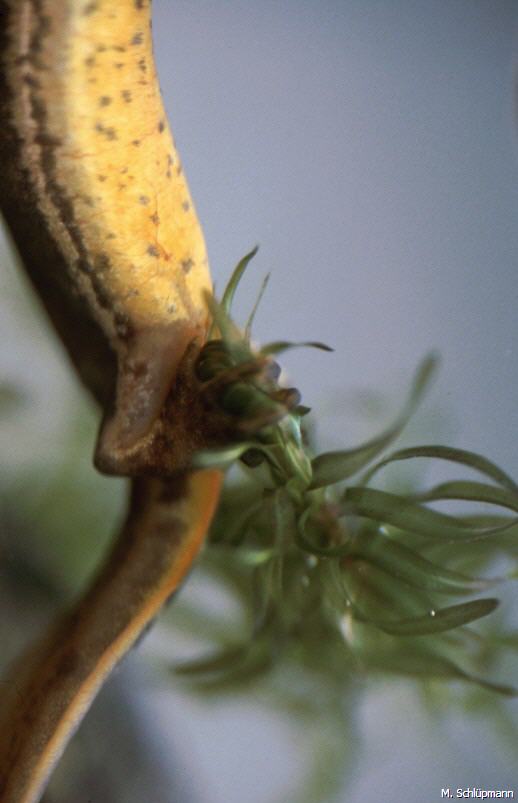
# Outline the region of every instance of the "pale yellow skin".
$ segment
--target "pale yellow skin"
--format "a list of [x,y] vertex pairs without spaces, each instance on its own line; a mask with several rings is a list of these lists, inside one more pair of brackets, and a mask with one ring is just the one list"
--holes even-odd
[[[98,446],[97,461],[107,471],[135,476],[130,512],[119,538],[98,577],[72,610],[13,669],[0,696],[0,803],[38,803],[52,771],[103,682],[182,581],[202,545],[219,497],[222,476],[219,471],[188,472],[191,402],[197,392],[195,380],[187,393],[194,356],[206,337],[208,319],[204,294],[211,290],[204,241],[164,113],[153,60],[149,0],[0,0],[0,107],[3,117],[0,133],[0,167],[7,179],[0,191],[2,209],[24,264],[83,380],[109,412]],[[181,451],[177,470],[166,452],[171,446]],[[184,428],[173,428],[177,399]],[[162,465],[172,466],[173,476],[163,478]],[[153,463],[159,443],[165,451]]]
[[[74,0],[66,2],[47,1],[42,4],[53,24],[43,36],[37,64],[27,62],[19,77],[34,76],[39,83],[38,94],[45,102],[45,133],[56,140],[54,178],[66,192],[88,257],[94,269],[104,255],[111,265],[100,273],[107,292],[114,298],[118,312],[127,315],[136,329],[167,325],[176,320],[206,319],[206,305],[202,294],[211,288],[203,237],[165,115],[153,60],[149,3]],[[78,248],[69,232],[63,232],[63,217],[40,171],[41,146],[37,141],[38,127],[32,124],[33,142],[25,151],[29,168],[41,184],[41,204],[72,266],[78,257]],[[21,56],[31,53],[35,33],[41,25],[42,13],[35,14],[31,3],[21,2],[18,19]],[[113,314],[92,297],[92,306],[107,332],[113,329]],[[27,138],[31,132],[30,86],[26,87],[22,125]],[[76,281],[84,294],[93,293],[87,278],[77,271]],[[110,332],[117,346],[116,332]]]
[[154,63],[148,0],[40,0],[8,0],[11,11],[7,73],[13,95],[11,107],[12,122],[25,141],[20,154],[38,196],[38,207],[50,235],[58,244],[68,270],[71,288],[82,296],[116,353],[119,365],[116,417],[106,429],[100,447],[114,465],[119,450],[122,464],[125,452],[139,450],[139,441],[148,434],[189,342],[205,337],[207,323],[206,292],[211,290],[205,244],[164,111]]

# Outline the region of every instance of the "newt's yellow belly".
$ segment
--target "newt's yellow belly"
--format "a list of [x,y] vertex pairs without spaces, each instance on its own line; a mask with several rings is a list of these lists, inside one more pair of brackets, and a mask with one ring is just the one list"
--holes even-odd
[[183,321],[202,327],[206,314],[202,292],[211,288],[203,237],[166,119],[154,65],[147,2],[120,3],[102,0],[95,2],[42,3],[49,6],[48,14],[32,11],[28,3],[19,18],[22,63],[19,72],[23,98],[17,123],[30,138],[25,151],[26,165],[39,189],[41,206],[74,274],[74,281],[82,294],[87,294],[99,320],[117,346],[117,338],[124,340],[125,328],[137,330]]

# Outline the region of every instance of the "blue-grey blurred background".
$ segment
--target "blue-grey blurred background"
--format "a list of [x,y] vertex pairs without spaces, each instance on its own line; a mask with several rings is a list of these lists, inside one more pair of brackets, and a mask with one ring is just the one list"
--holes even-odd
[[[518,10],[517,0],[262,0],[261,4],[242,0],[154,0],[154,33],[164,97],[205,234],[216,286],[221,288],[235,263],[256,243],[261,244],[236,308],[244,320],[266,271],[273,275],[256,319],[256,339],[319,339],[335,347],[335,353],[291,352],[282,363],[308,403],[318,412],[320,443],[344,447],[371,433],[379,398],[363,391],[381,391],[384,421],[402,399],[418,360],[431,348],[441,352],[441,370],[430,397],[409,431],[413,442],[441,441],[482,452],[518,476],[518,357],[516,352],[518,289],[518,143],[514,104]],[[423,716],[413,687],[403,683],[377,687],[360,701],[358,732],[364,747],[349,773],[348,803],[440,800],[441,787],[514,788],[518,795],[518,774],[513,753],[498,748],[482,717],[465,719],[458,713],[434,726]],[[196,700],[151,685],[143,703],[143,715],[152,723],[163,766],[171,748],[194,783],[192,800],[201,803],[263,803],[283,796],[306,760],[286,723],[249,702],[224,700],[208,709]],[[13,421],[4,431],[1,446],[14,463],[38,452],[44,461],[60,436],[60,411],[65,390],[73,387],[56,346],[47,337],[42,319],[29,321],[19,314],[24,292],[7,253],[2,253],[1,375],[21,382],[38,400],[20,435]],[[509,717],[517,722],[517,703],[509,702]],[[140,655],[154,651],[152,639]]]

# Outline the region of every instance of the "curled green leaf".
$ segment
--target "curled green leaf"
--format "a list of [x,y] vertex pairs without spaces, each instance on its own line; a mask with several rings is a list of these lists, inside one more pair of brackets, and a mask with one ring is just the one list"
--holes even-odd
[[511,523],[487,529],[479,529],[471,527],[465,521],[429,509],[408,498],[373,489],[361,487],[351,487],[346,489],[342,497],[344,506],[343,512],[390,524],[402,530],[426,537],[443,541],[458,540],[475,540],[486,537],[502,531],[515,524],[515,519]]
[[252,447],[256,448],[254,443],[246,442],[227,447],[220,449],[213,449],[200,451],[194,455],[192,462],[192,467],[198,469],[217,468],[215,467],[224,468],[230,465],[236,460],[245,452]]
[[324,343],[317,341],[291,342],[292,341],[273,341],[261,347],[260,352],[264,356],[271,355],[276,355],[292,349],[305,347],[312,348],[328,352],[332,352],[335,350]]
[[396,653],[385,653],[377,655],[370,655],[368,660],[371,666],[384,672],[392,672],[413,677],[437,678],[470,682],[488,690],[505,696],[514,697],[518,695],[518,690],[508,685],[495,683],[474,675],[466,671],[449,658],[439,653],[421,646],[414,643],[406,650],[400,650]]
[[411,586],[428,591],[449,594],[465,594],[482,590],[498,581],[467,577],[462,574],[437,565],[421,556],[406,546],[397,542],[392,538],[368,532],[361,532],[356,539],[350,551],[351,555],[362,557]]
[[421,400],[437,364],[437,359],[434,355],[430,355],[422,361],[415,377],[409,398],[402,412],[393,425],[378,436],[353,449],[329,452],[317,456],[313,461],[313,477],[311,488],[315,489],[347,479],[359,472],[387,447],[400,433]]
[[378,471],[393,462],[419,458],[435,458],[460,464],[477,471],[492,479],[505,488],[512,492],[518,492],[518,486],[510,476],[488,459],[476,453],[464,450],[438,445],[425,445],[423,446],[401,449],[389,455],[371,468],[362,479],[362,484],[367,484]]
[[176,674],[202,675],[217,672],[224,672],[234,668],[249,652],[250,645],[242,645],[232,646],[218,651],[208,656],[179,663],[175,666],[174,670]]
[[467,481],[452,481],[437,485],[428,491],[413,495],[413,498],[419,501],[463,500],[494,505],[518,512],[518,492],[510,492],[509,490],[482,483]]

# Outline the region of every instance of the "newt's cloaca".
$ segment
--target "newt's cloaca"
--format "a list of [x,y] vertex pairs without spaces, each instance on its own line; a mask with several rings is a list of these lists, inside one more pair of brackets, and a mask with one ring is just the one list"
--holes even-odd
[[96,582],[74,609],[15,668],[10,696],[0,700],[0,803],[30,803],[39,799],[52,769],[106,676],[139,636],[183,578],[201,546],[218,499],[222,475],[218,471],[188,472],[192,451],[207,444],[209,427],[192,367],[206,336],[208,319],[205,297],[211,286],[203,237],[165,116],[153,58],[149,0],[0,0],[0,206],[21,260],[81,378],[103,408],[104,420],[95,456],[100,470],[135,477],[131,508],[119,541]]

